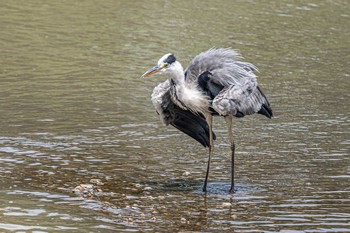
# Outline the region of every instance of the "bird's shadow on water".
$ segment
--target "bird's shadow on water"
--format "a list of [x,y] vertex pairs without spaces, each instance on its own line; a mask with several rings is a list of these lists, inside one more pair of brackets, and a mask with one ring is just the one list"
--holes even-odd
[[165,181],[161,183],[157,181],[157,184],[150,184],[153,188],[152,192],[167,193],[173,193],[182,192],[191,193],[199,195],[231,195],[238,196],[245,195],[257,192],[260,190],[259,187],[248,184],[239,183],[235,185],[235,192],[230,192],[231,183],[227,182],[208,182],[207,186],[207,190],[205,193],[203,190],[203,181],[191,180],[175,179],[177,180],[173,180]]

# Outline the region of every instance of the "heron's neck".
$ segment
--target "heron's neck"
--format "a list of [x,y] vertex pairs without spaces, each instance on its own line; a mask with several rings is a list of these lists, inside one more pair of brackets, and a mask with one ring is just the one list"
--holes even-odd
[[173,82],[174,83],[179,87],[184,87],[185,85],[185,78],[184,71],[182,65],[178,62],[176,61],[172,68],[169,71],[168,75],[169,81]]
[[207,96],[203,95],[203,93],[196,87],[195,83],[191,82],[185,80],[185,76],[184,71],[180,63],[176,62],[169,71],[168,75],[171,86],[170,93],[171,91],[171,98],[176,105],[183,109],[192,111],[193,112],[206,114],[208,111],[209,104]]

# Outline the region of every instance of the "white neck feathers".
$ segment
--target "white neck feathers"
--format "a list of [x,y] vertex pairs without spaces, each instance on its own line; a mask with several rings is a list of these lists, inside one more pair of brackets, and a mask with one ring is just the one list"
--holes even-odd
[[172,83],[171,92],[172,90],[172,99],[180,108],[187,109],[195,113],[201,113],[205,114],[208,110],[209,104],[209,100],[207,96],[202,93],[198,88],[197,83],[191,82],[186,82],[185,78],[184,71],[181,64],[177,61],[168,68],[166,72],[168,76],[170,83]]

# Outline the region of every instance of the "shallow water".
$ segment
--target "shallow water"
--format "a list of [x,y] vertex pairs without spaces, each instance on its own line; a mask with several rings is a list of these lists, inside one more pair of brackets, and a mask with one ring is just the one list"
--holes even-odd
[[[0,4],[0,51],[2,59],[0,68],[0,232],[77,232],[146,231],[173,232],[184,231],[219,232],[350,232],[350,138],[349,101],[350,7],[348,1],[213,1],[209,3],[181,1],[153,2],[125,1],[44,2],[34,1],[13,1]],[[230,173],[226,127],[222,119],[214,118],[214,125],[217,138],[207,194],[201,192],[206,167],[207,151],[193,140],[174,129],[161,124],[150,101],[151,88],[165,78],[157,77],[141,80],[140,75],[153,65],[164,53],[173,52],[185,66],[194,55],[211,47],[230,47],[240,50],[245,58],[259,67],[259,83],[271,102],[276,117],[270,120],[259,115],[234,120],[234,132],[236,143],[236,194],[228,194]],[[93,184],[94,189],[80,193],[75,188],[83,184]]]

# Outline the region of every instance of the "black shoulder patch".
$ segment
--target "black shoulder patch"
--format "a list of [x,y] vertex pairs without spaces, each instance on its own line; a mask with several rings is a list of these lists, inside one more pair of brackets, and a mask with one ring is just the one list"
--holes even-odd
[[171,64],[175,62],[176,60],[175,56],[172,54],[170,55],[166,58],[164,62],[170,65]]

